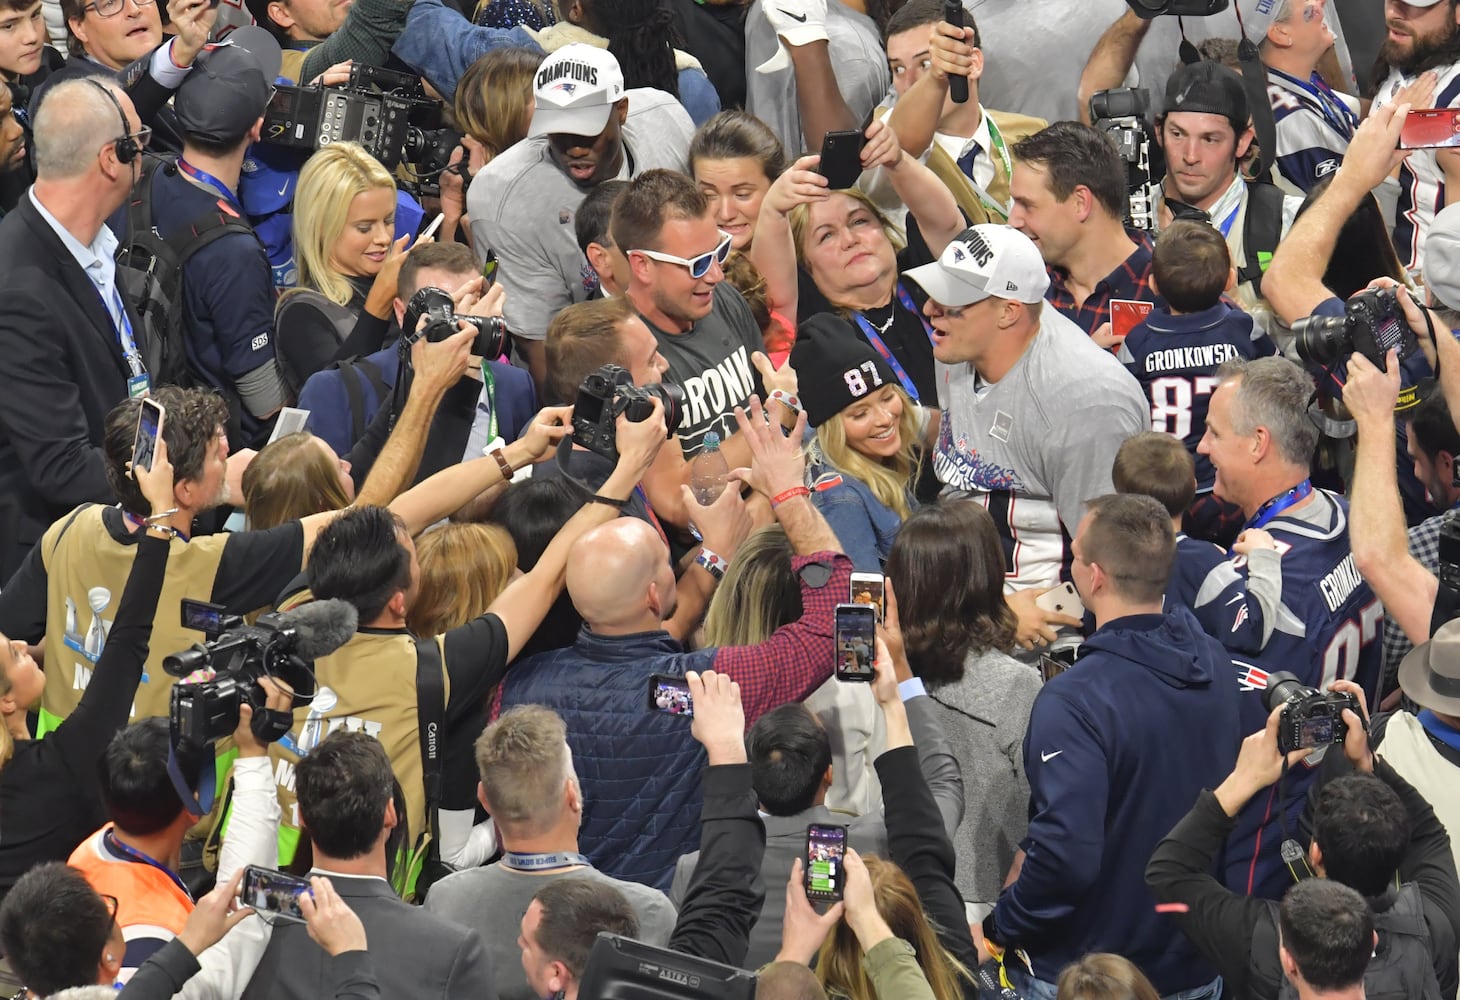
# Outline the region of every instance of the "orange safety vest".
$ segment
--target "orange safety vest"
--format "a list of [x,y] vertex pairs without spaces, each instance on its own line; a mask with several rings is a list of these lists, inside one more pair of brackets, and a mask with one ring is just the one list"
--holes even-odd
[[67,861],[70,866],[79,870],[98,893],[115,897],[118,902],[117,921],[128,941],[136,937],[172,937],[180,934],[195,904],[169,872],[151,863],[119,857],[104,844],[105,836],[114,826],[109,823],[78,846]]

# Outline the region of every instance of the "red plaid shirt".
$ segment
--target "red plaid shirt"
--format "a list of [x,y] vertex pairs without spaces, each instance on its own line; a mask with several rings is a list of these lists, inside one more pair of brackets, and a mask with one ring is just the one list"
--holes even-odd
[[[753,646],[721,647],[716,651],[712,668],[739,683],[747,728],[766,712],[788,702],[801,701],[833,675],[835,658],[834,643],[834,606],[848,601],[852,563],[848,557],[839,553],[825,552],[792,558],[792,570],[799,576],[803,610],[799,619],[776,630],[766,641]],[[821,586],[813,586],[802,572],[809,564],[820,564],[830,569],[830,575]],[[818,573],[818,567],[812,566],[811,573]]]
[[1125,261],[1096,285],[1089,296],[1077,306],[1067,284],[1069,276],[1065,269],[1050,264],[1047,269],[1051,282],[1044,298],[1060,312],[1090,334],[1110,319],[1110,299],[1119,299],[1153,302],[1157,308],[1165,308],[1165,301],[1150,288],[1152,268],[1152,242],[1149,234],[1136,230],[1127,230],[1128,236],[1137,243],[1136,248]]

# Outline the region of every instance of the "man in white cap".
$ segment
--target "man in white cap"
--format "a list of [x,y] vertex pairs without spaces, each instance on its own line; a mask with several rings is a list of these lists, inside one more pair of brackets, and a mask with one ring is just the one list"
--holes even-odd
[[491,250],[499,262],[498,278],[507,292],[504,316],[518,350],[526,359],[541,392],[547,371],[543,344],[549,322],[561,307],[597,294],[597,275],[582,256],[575,237],[574,214],[588,192],[603,180],[630,179],[656,167],[686,172],[688,148],[694,129],[688,114],[671,94],[648,88],[626,90],[620,67],[613,54],[590,45],[572,44],[558,50],[543,61],[535,79],[535,109],[528,137],[494,159],[475,176],[467,196],[474,250],[480,260]]
[[1094,345],[1078,326],[1042,301],[1050,280],[1040,253],[1027,236],[1007,226],[979,225],[966,230],[946,247],[937,262],[910,270],[905,274],[930,296],[923,310],[932,324],[941,422],[933,468],[948,491],[975,496],[988,507],[1003,538],[1010,604],[1020,616],[1020,642],[1040,646],[1055,639],[1052,623],[1078,624],[1035,608],[1034,599],[1067,575],[1073,539],[1087,499],[1113,492],[1111,472],[1116,452],[1124,439],[1149,428],[1149,410],[1138,383],[1110,353]]

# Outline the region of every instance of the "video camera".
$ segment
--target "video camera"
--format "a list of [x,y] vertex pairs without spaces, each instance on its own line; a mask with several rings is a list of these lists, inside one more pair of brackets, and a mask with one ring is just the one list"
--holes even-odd
[[1269,675],[1263,701],[1269,713],[1282,704],[1278,733],[1278,749],[1283,755],[1296,750],[1342,744],[1345,740],[1347,728],[1341,717],[1342,709],[1350,709],[1363,720],[1358,700],[1348,693],[1321,693],[1305,685],[1292,672],[1280,671]]
[[408,186],[415,194],[439,194],[439,179],[462,136],[443,124],[442,103],[426,97],[420,78],[357,63],[351,67],[349,82],[342,87],[308,86],[278,86],[265,112],[262,142],[312,151],[334,142],[347,141],[357,142],[392,172],[404,161],[411,166]]
[[664,383],[635,387],[629,371],[611,363],[588,375],[580,387],[573,410],[571,441],[610,460],[617,460],[615,419],[622,413],[630,422],[642,422],[652,415],[652,401],[657,398],[663,403],[667,435],[672,437],[682,421],[684,398],[683,390],[676,385]]
[[[1128,206],[1125,221],[1127,226],[1153,233],[1156,225],[1157,184],[1163,171],[1152,167],[1151,153],[1153,134],[1149,121],[1151,94],[1147,89],[1117,88],[1094,93],[1090,100],[1090,112],[1094,127],[1105,133],[1114,143],[1121,158],[1127,165]],[[1157,163],[1164,168],[1164,162],[1158,159]]]
[[1362,290],[1346,301],[1342,317],[1309,316],[1299,320],[1292,326],[1297,354],[1306,363],[1323,368],[1335,366],[1356,351],[1381,370],[1385,370],[1387,351],[1396,349],[1401,363],[1419,348],[1417,336],[1405,320],[1394,289],[1379,288]]
[[[509,331],[501,317],[483,317],[455,314],[455,302],[448,293],[439,288],[428,286],[419,289],[412,297],[407,306],[402,325],[402,348],[409,360],[409,346],[422,337],[431,343],[443,341],[458,332],[458,323],[464,321],[474,326],[478,334],[471,353],[487,359],[497,359],[505,352]],[[423,315],[428,321],[418,335],[415,329]]]
[[1165,15],[1171,15],[1181,17],[1202,17],[1214,15],[1227,9],[1230,0],[1126,0],[1128,6],[1140,18],[1148,20]]
[[296,706],[309,703],[314,694],[313,660],[340,648],[354,633],[358,617],[353,606],[341,600],[315,601],[285,613],[267,613],[251,625],[212,603],[182,600],[182,627],[202,631],[207,641],[163,658],[163,670],[180,679],[199,671],[208,671],[206,679],[175,684],[171,690],[170,715],[172,742],[178,750],[196,752],[233,733],[239,724],[241,705],[248,704],[254,712],[252,726],[255,736],[265,742],[277,739],[289,730],[277,731],[265,709],[266,695],[259,682],[262,677],[276,678],[291,686]]

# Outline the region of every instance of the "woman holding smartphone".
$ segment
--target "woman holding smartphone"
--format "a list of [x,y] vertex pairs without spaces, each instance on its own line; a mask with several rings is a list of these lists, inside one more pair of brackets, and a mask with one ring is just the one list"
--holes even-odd
[[[148,653],[148,645],[174,533],[171,528],[149,524],[137,533],[137,553],[91,679],[74,712],[43,740],[32,740],[26,715],[39,704],[46,683],[25,642],[0,638],[0,710],[5,724],[0,730],[0,816],[5,817],[5,836],[0,841],[0,896],[4,895],[27,870],[46,861],[65,861],[73,849],[108,820],[94,783],[97,763],[112,737],[126,725]],[[153,521],[175,508],[173,470],[161,433],[155,439],[150,468],[134,468],[131,473],[149,504]]]
[[802,324],[790,360],[799,377],[799,397],[815,435],[808,445],[807,482],[813,503],[822,512],[858,571],[880,573],[897,533],[916,505],[912,491],[920,466],[920,440],[927,422],[882,357],[856,335],[849,322],[823,313]]

